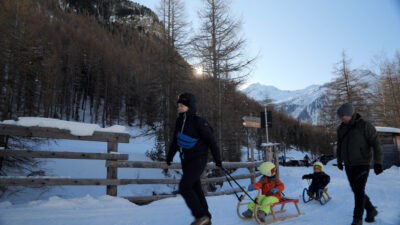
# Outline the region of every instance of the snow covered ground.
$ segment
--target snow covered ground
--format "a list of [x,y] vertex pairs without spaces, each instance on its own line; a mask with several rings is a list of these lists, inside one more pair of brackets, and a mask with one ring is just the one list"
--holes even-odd
[[[192,217],[183,200],[180,196],[157,201],[147,205],[139,206],[121,198],[106,196],[94,197],[88,196],[78,198],[66,199],[54,196],[44,200],[33,201],[21,204],[13,204],[8,201],[0,202],[0,224],[26,225],[30,224],[41,225],[52,225],[59,224],[72,225],[76,224],[85,225],[91,224],[102,225],[118,224],[123,225],[145,225],[166,224],[185,225],[192,222]],[[289,224],[303,225],[322,224],[327,225],[350,224],[352,217],[353,197],[344,172],[340,171],[335,167],[327,165],[324,170],[331,176],[331,182],[328,187],[332,200],[322,207],[316,200],[305,204],[300,201],[300,208],[305,215],[277,223],[282,225]],[[400,225],[400,219],[399,203],[400,199],[400,168],[392,167],[378,176],[371,171],[366,190],[371,200],[378,208],[379,213],[374,224],[387,225]],[[242,221],[236,214],[237,198],[233,195],[224,195],[226,196],[207,197],[210,209],[213,216],[213,224],[222,225],[233,225],[256,224],[255,221]],[[299,167],[281,167],[281,179],[285,185],[284,193],[289,197],[300,197],[303,188],[307,186],[307,182],[301,179],[302,174],[311,173],[311,168]],[[288,205],[286,215],[296,213],[294,205]],[[243,185],[249,185],[249,180],[238,180]]]
[[[136,205],[120,197],[105,196],[105,186],[63,186],[61,187],[52,187],[46,193],[40,190],[28,188],[18,194],[0,199],[0,225],[30,225],[56,225],[61,224],[72,225],[77,224],[84,225],[91,224],[102,225],[119,224],[123,225],[190,224],[193,219],[183,200],[180,196],[158,201],[142,206]],[[289,224],[308,225],[319,224],[329,225],[350,224],[352,218],[353,196],[344,172],[339,170],[330,163],[324,168],[325,172],[331,176],[328,193],[334,198],[324,207],[315,201],[305,204],[300,201],[300,208],[305,215],[277,223],[282,225]],[[379,213],[376,224],[389,225],[400,225],[400,168],[392,167],[378,176],[371,171],[366,190],[372,201],[378,208]],[[52,159],[43,161],[43,169],[49,171],[47,175],[77,178],[105,178],[106,174],[105,164],[104,160],[87,160]],[[222,225],[256,224],[256,221],[243,221],[237,216],[236,211],[237,200],[234,194],[223,196],[207,197],[210,209],[213,216],[213,224]],[[301,179],[301,175],[312,172],[312,168],[300,167],[280,167],[280,178],[285,185],[284,193],[288,197],[297,198],[301,196],[303,188],[308,186],[307,182]],[[131,128],[126,131],[136,137],[128,144],[119,144],[119,152],[129,154],[129,160],[149,160],[144,153],[154,147],[154,136],[138,136],[143,130]],[[37,150],[98,152],[106,152],[106,143],[97,142],[60,140],[55,143],[44,144]],[[176,188],[176,185],[128,185],[118,187],[118,196],[150,195],[153,191],[157,193],[169,193]],[[118,170],[119,178],[165,178],[160,169],[127,169]],[[292,150],[287,152],[287,156],[299,159],[304,158],[304,153]],[[286,215],[296,213],[294,205],[288,205]],[[243,186],[249,185],[249,179],[237,181]],[[238,169],[234,174],[248,173],[246,169]],[[222,190],[231,189],[228,184],[224,183]],[[179,162],[178,156],[173,160]],[[173,174],[178,180],[179,175]],[[80,131],[75,128],[71,130]]]

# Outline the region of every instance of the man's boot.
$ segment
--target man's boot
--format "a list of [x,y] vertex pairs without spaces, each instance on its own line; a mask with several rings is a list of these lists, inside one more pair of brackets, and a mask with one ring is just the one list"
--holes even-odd
[[350,225],[362,225],[362,219],[355,219],[354,217],[352,224]]
[[375,207],[371,208],[373,209],[367,210],[367,212],[366,216],[365,221],[369,223],[375,222],[375,219],[373,219],[377,216],[378,212]]
[[211,225],[211,222],[209,217],[208,216],[205,216],[201,217],[195,220],[191,225]]

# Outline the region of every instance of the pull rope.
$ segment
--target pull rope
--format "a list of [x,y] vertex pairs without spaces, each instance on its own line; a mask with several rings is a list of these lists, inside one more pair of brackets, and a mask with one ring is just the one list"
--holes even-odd
[[[228,172],[225,168],[221,167],[221,168],[224,173],[225,177],[226,177],[228,182],[233,189],[233,185],[231,183],[230,179],[236,183],[236,184],[255,204],[257,204],[257,200],[254,200],[241,186]],[[234,192],[239,201],[241,201],[241,200],[236,191],[234,189]]]

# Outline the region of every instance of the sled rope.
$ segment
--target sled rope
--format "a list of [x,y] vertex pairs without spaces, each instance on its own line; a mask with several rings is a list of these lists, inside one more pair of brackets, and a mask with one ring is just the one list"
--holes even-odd
[[[239,188],[256,204],[257,204],[257,200],[254,200],[240,185],[228,172],[225,168],[221,167],[221,168],[224,173],[225,177],[226,177],[229,184],[232,188],[233,189],[234,189],[233,186],[230,181],[231,178],[232,182],[233,180]],[[234,191],[234,193],[238,199],[240,203],[241,199],[238,195],[236,191]],[[228,178],[230,177],[230,179]]]

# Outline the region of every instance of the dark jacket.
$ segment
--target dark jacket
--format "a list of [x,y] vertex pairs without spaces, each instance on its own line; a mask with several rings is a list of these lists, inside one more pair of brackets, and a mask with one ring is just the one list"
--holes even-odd
[[370,165],[372,158],[372,152],[371,147],[373,150],[373,155],[375,164],[382,164],[383,156],[382,148],[379,140],[377,134],[375,127],[367,121],[363,120],[359,114],[355,113],[352,118],[348,124],[343,123],[338,127],[337,132],[337,160],[340,165],[343,161],[346,166]]
[[315,172],[311,174],[304,175],[303,178],[306,179],[312,179],[311,187],[312,186],[319,187],[326,187],[330,181],[330,176],[325,173],[321,171],[322,172]]
[[[172,142],[168,151],[166,161],[171,162],[173,158],[177,151],[180,151],[181,162],[188,162],[202,156],[207,157],[208,153],[208,148],[210,148],[213,157],[216,162],[221,161],[220,156],[219,149],[214,138],[212,129],[206,119],[197,115],[196,112],[196,101],[194,95],[186,92],[186,96],[189,100],[189,110],[184,113],[180,113],[176,121],[175,130],[173,136]],[[177,138],[179,132],[190,137],[198,140],[192,148],[188,149],[179,146]]]

